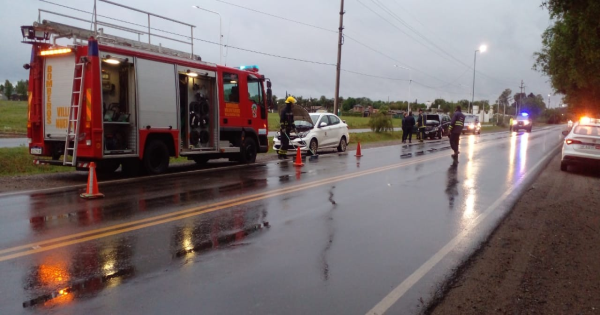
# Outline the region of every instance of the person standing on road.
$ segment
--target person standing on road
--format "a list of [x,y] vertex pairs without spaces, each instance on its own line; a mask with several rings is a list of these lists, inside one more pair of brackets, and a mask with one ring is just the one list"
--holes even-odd
[[408,114],[409,113],[405,112],[402,118],[402,143],[406,143],[406,137],[407,133],[406,122],[408,115]]
[[413,129],[415,125],[415,120],[413,116],[412,112],[409,112],[405,119],[403,123],[403,128],[406,124],[406,128],[403,134],[403,143],[405,143],[407,138],[408,139],[408,143],[412,143],[412,137]]
[[465,116],[462,112],[460,106],[457,106],[449,127],[449,132],[450,130],[449,137],[450,145],[454,153],[451,157],[457,158],[459,153],[459,146],[460,136],[462,132],[464,126]]
[[510,132],[512,132],[513,126],[513,118],[514,117],[510,116],[509,124],[509,128]]
[[423,142],[425,138],[426,118],[424,114],[422,109],[419,109],[419,115],[417,121],[418,130],[418,134],[419,142]]
[[292,107],[292,105],[296,103],[296,99],[290,95],[285,102],[285,107],[282,111],[280,115],[280,130],[281,146],[278,151],[278,155],[279,159],[287,159],[287,152],[289,147],[291,130],[295,127],[294,122],[294,117]]

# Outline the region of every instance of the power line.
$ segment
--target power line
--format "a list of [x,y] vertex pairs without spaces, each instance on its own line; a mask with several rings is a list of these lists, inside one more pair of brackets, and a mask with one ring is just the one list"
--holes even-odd
[[282,17],[272,14],[264,12],[250,8],[235,4],[220,0],[213,0],[222,3],[240,8],[246,10],[261,14],[289,22],[290,22],[310,27],[337,34],[338,32],[337,30],[333,30],[314,25],[295,20],[290,19]]
[[[364,76],[377,78],[389,80],[398,81],[403,81],[408,82],[411,80],[394,78],[380,76],[362,73],[354,71],[344,69],[340,69],[344,72],[346,72],[358,75]],[[414,83],[414,80],[413,81]]]

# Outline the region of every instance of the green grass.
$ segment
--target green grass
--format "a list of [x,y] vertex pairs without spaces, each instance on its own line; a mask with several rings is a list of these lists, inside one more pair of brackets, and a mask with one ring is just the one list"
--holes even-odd
[[27,102],[15,101],[0,101],[0,133],[9,134],[16,134],[14,133],[24,134],[26,133],[27,123]]
[[[350,129],[366,129],[370,128],[368,124],[370,118],[366,117],[342,116],[341,119],[346,121]],[[270,131],[274,131],[278,130],[280,126],[279,117],[279,113],[268,113],[268,123]],[[393,124],[394,128],[401,129],[401,119],[393,119]]]
[[357,133],[351,133],[350,138],[351,143],[358,143],[356,142],[365,143],[369,143],[385,141],[400,140],[402,139],[402,131],[396,131],[392,132],[388,132],[378,133],[373,132]]
[[34,158],[29,152],[27,147],[19,147],[15,148],[0,148],[0,176],[30,175],[35,174],[57,173],[74,171],[75,169],[70,167],[66,167],[45,165],[34,165],[32,162]]

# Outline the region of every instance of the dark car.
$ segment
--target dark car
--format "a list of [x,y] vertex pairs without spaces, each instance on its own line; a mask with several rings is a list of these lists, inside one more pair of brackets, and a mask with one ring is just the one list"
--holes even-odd
[[517,118],[513,120],[513,124],[511,127],[511,131],[513,131],[517,132],[522,129],[528,131],[526,132],[531,132],[532,130],[532,121],[528,115],[527,113],[522,113],[521,115],[517,116]]
[[451,120],[449,116],[445,114],[441,113],[424,113],[426,122],[425,137],[431,139],[437,138],[441,139],[444,136],[448,135]]
[[466,115],[465,116],[465,124],[463,128],[462,134],[470,133],[475,134],[480,134],[481,130],[481,124],[479,120],[479,116],[477,115],[468,114]]

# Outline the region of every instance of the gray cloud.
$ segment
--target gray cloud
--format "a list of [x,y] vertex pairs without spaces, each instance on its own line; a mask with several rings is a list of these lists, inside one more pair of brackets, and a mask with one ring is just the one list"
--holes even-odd
[[[476,98],[495,99],[505,87],[516,91],[521,79],[525,80],[527,91],[546,95],[551,92],[547,78],[532,70],[534,52],[541,48],[541,34],[550,23],[548,13],[541,9],[539,1],[505,0],[487,1],[473,0],[451,1],[415,0],[378,0],[427,39],[420,37],[376,6],[373,0],[346,0],[345,30],[347,35],[394,59],[384,57],[347,38],[343,47],[342,68],[377,76],[408,80],[408,71],[392,67],[399,62],[413,69],[412,76],[417,83],[436,88],[432,89],[412,83],[412,98],[425,101],[441,97],[454,100],[470,98],[472,81],[473,53],[482,42],[489,46],[487,53],[477,55],[477,70],[476,89]],[[218,16],[190,7],[196,5],[221,13],[223,21],[224,44],[290,57],[335,64],[337,51],[337,34],[323,31],[244,10],[212,0],[158,1],[128,0],[121,3],[197,25],[194,36],[215,42],[219,41]],[[226,59],[228,65],[258,64],[263,74],[272,79],[276,95],[283,96],[287,91],[296,95],[318,97],[322,95],[333,97],[335,81],[335,67],[281,59],[229,48]],[[27,72],[20,66],[29,60],[29,46],[21,43],[19,26],[30,24],[37,18],[37,9],[42,8],[86,18],[90,16],[33,0],[11,2],[10,9],[0,11],[0,20],[4,26],[0,31],[1,46],[0,79],[17,80],[27,78]],[[302,1],[257,0],[253,1],[227,0],[233,3],[333,30],[338,28],[339,1],[306,0]],[[408,96],[408,82],[374,78],[342,72],[341,96],[367,96],[375,99],[406,100]],[[146,25],[146,16],[119,9],[100,2],[97,13]],[[219,63],[219,46],[196,41],[195,50],[207,61]],[[93,0],[54,0],[65,5],[91,12]],[[165,21],[153,20],[152,26],[187,35],[189,30]],[[364,7],[360,2],[379,13],[410,36],[404,34]],[[154,39],[166,46],[187,50],[187,46]],[[436,49],[432,51],[423,46],[432,46],[428,41],[434,43],[453,57],[448,56]],[[46,18],[65,22],[63,18],[46,16]],[[556,105],[561,97],[553,96],[552,103]],[[88,28],[89,24],[75,23]]]

